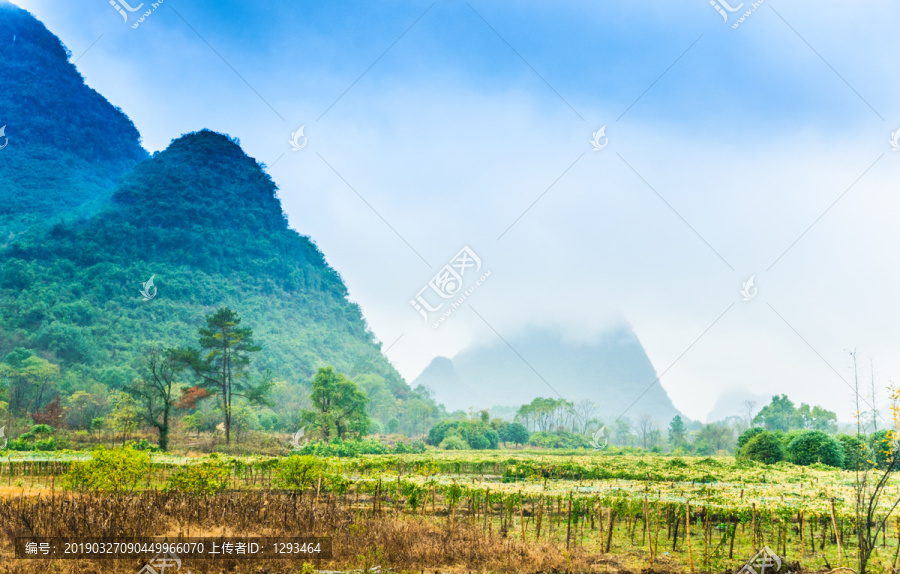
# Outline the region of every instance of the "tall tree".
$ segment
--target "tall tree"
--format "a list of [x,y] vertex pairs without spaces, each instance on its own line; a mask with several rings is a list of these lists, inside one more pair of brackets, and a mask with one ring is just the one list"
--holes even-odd
[[754,423],[761,424],[767,429],[771,431],[780,430],[786,432],[792,428],[795,412],[795,407],[793,402],[788,399],[783,393],[780,397],[776,395],[772,397],[771,403],[762,408],[753,420]]
[[673,449],[686,446],[686,427],[680,415],[676,415],[669,423],[668,436],[670,444]]
[[241,319],[238,314],[227,306],[219,309],[212,315],[206,317],[206,326],[198,329],[200,348],[182,348],[170,350],[173,360],[190,368],[199,381],[199,386],[209,391],[218,397],[220,407],[223,412],[226,444],[230,443],[233,402],[235,397],[245,398],[250,403],[268,404],[266,397],[271,388],[272,383],[268,376],[255,386],[250,380],[249,370],[250,354],[262,350],[253,341],[253,332],[250,327],[240,327]]
[[304,421],[318,431],[326,441],[334,437],[343,439],[349,435],[358,437],[367,434],[370,422],[366,409],[368,402],[366,395],[358,389],[356,384],[330,367],[320,368],[312,382],[310,397],[315,410],[308,410],[303,412]]
[[142,377],[136,380],[133,385],[125,387],[125,391],[131,394],[135,399],[140,417],[144,422],[157,428],[159,435],[159,448],[165,452],[168,448],[170,424],[170,414],[175,405],[179,392],[176,387],[180,374],[184,368],[184,364],[175,359],[172,352],[151,349],[147,354],[144,360]]

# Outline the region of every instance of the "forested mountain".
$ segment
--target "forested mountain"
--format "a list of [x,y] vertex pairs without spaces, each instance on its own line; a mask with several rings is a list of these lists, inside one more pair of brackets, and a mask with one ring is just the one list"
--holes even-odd
[[[0,0],[0,127],[4,127],[8,144],[0,153],[0,241],[5,241],[10,231],[20,231],[31,225],[50,219],[71,218],[94,212],[108,200],[119,176],[148,155],[140,145],[138,132],[128,117],[95,91],[85,85],[84,80],[69,60],[70,55],[61,42],[30,14],[4,0]],[[0,136],[1,147],[7,140]]]
[[[204,130],[177,138],[167,149],[149,156],[139,145],[137,132],[128,118],[83,83],[60,42],[28,13],[0,2],[0,126],[6,123],[9,146],[0,151],[0,226],[8,236],[0,246],[0,361],[20,347],[61,368],[39,395],[30,399],[29,411],[37,410],[58,395],[64,399],[78,392],[99,394],[124,387],[136,376],[138,364],[148,349],[196,344],[197,329],[214,310],[225,305],[237,311],[261,348],[250,368],[256,376],[269,369],[274,379],[286,382],[285,394],[295,385],[306,385],[318,367],[329,365],[353,378],[365,375],[368,387],[402,400],[413,392],[380,352],[380,345],[366,326],[359,307],[350,301],[342,280],[311,239],[290,229],[270,176],[228,136]],[[24,365],[22,351],[17,351],[15,365]]]

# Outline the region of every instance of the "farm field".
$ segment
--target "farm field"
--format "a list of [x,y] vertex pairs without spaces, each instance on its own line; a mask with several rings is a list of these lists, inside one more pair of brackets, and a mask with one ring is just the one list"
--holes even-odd
[[[1,474],[0,524],[4,524],[4,563],[9,564],[14,536],[106,537],[139,536],[327,536],[333,540],[333,558],[312,565],[318,570],[389,569],[396,571],[433,571],[734,572],[762,546],[769,546],[797,570],[818,571],[853,565],[856,549],[853,473],[822,466],[766,465],[723,457],[640,456],[582,452],[500,451],[430,452],[412,455],[366,455],[352,458],[177,456],[131,452],[130,456],[94,463],[84,454],[3,458]],[[872,571],[882,571],[896,562],[899,530],[893,521],[873,557]],[[272,564],[248,561],[227,565],[236,572],[300,572],[304,564],[282,560]],[[17,561],[16,569],[0,564],[0,572],[42,572],[46,561]],[[103,561],[103,572],[136,572],[133,561]],[[85,571],[86,562],[53,562],[55,572]],[[218,571],[219,563],[191,563],[191,572]]]

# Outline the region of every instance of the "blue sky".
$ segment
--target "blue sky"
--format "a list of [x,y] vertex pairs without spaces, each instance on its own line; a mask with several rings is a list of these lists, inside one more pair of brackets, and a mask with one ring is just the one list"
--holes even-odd
[[[248,154],[269,165],[293,227],[314,238],[347,283],[390,358],[410,381],[434,357],[533,326],[554,328],[577,340],[589,339],[623,317],[633,325],[678,409],[702,420],[721,393],[786,394],[835,409],[845,421],[851,417],[847,348],[875,361],[877,382],[885,386],[898,372],[898,244],[896,183],[900,158],[887,141],[900,126],[900,77],[892,51],[900,6],[889,1],[747,3],[725,21],[707,1],[477,2],[266,2],[167,0],[134,30],[131,26],[150,3],[125,22],[105,0],[18,0],[65,42],[89,84],[132,117],[149,151],[160,150],[182,133],[208,127],[239,138]],[[408,302],[464,244],[476,251],[493,275],[468,301],[479,313],[460,311],[437,330],[427,327]],[[756,275],[759,296],[743,302],[739,290],[749,275]],[[290,152],[290,134],[302,125],[309,144],[300,152]],[[588,141],[605,124],[609,146],[595,153]],[[736,29],[731,27],[748,9],[753,11]]]

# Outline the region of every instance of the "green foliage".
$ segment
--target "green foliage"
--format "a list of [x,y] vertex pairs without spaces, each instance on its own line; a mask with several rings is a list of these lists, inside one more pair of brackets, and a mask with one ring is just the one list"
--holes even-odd
[[527,444],[530,438],[530,434],[525,426],[516,422],[514,422],[504,425],[499,433],[501,440],[505,443],[513,443],[517,445]]
[[310,456],[289,456],[279,461],[275,468],[275,483],[278,487],[301,491],[314,486],[319,487],[337,494],[346,493],[349,487],[349,480],[336,468],[331,468],[328,463],[318,457]]
[[529,445],[546,448],[562,449],[591,448],[591,444],[587,437],[583,435],[564,431],[552,432],[539,432],[541,431],[530,434]]
[[367,412],[368,397],[358,389],[357,385],[340,373],[335,372],[332,366],[319,369],[312,383],[311,399],[315,410],[304,410],[302,419],[326,441],[333,437],[341,439],[352,437],[358,438],[367,434],[370,422]]
[[844,468],[850,470],[863,470],[872,466],[869,461],[872,461],[874,455],[871,448],[867,442],[865,436],[858,437],[854,435],[840,434],[835,437],[840,444],[842,449]]
[[[347,299],[347,289],[312,241],[288,228],[272,179],[227,136],[206,131],[180,137],[169,148],[140,163],[126,175],[100,215],[0,239],[0,351],[7,352],[18,346],[60,370],[37,404],[34,400],[42,384],[33,378],[13,408],[20,413],[46,405],[59,392],[65,400],[76,392],[86,393],[67,422],[77,428],[89,429],[92,419],[106,415],[110,407],[92,385],[117,392],[139,377],[140,361],[150,344],[183,347],[194,342],[199,321],[210,308],[228,307],[239,311],[244,321],[254,326],[253,337],[261,348],[246,373],[257,381],[270,369],[274,381],[286,381],[289,394],[305,399],[305,384],[319,365],[328,364],[354,376],[361,367],[381,377],[393,399],[404,403],[404,421],[424,420],[405,406],[422,398],[411,390],[380,352],[380,347],[365,324],[358,306]],[[142,301],[141,286],[152,274],[159,293],[150,301]],[[103,137],[103,145],[90,144],[94,157],[119,138]],[[44,163],[28,163],[29,178],[44,168]],[[289,405],[286,413],[298,414],[302,405]],[[4,149],[2,172],[13,149]],[[69,127],[68,119],[46,133],[59,133],[59,126]],[[55,208],[65,211],[72,204],[62,201]],[[420,406],[434,408],[433,401],[422,399]],[[400,414],[396,408],[384,413],[388,418]],[[79,163],[86,171],[95,166]],[[40,120],[29,117],[28,125]]]
[[673,449],[681,447],[682,448],[686,447],[686,427],[680,415],[676,415],[669,423],[668,434],[669,442]]
[[343,439],[335,438],[328,443],[320,442],[311,442],[305,445],[298,451],[294,451],[295,453],[306,456],[329,457],[356,457],[365,454],[384,454],[388,453],[388,449],[380,441],[373,439],[341,440]]
[[222,492],[227,488],[231,470],[230,465],[223,461],[217,460],[209,460],[194,464],[189,464],[169,477],[167,488],[191,494],[204,495],[210,495]]
[[787,448],[787,459],[795,464],[804,466],[819,463],[839,468],[843,467],[844,463],[843,448],[839,442],[822,431],[803,431],[790,442]]
[[715,454],[720,451],[724,451],[730,448],[733,437],[733,432],[731,428],[725,425],[714,423],[704,425],[702,429],[698,432],[693,444],[696,454],[701,455],[710,455]]
[[890,438],[890,431],[884,430],[873,432],[869,439],[869,445],[874,456],[874,460],[877,466],[883,469],[889,467],[893,460],[894,453],[893,451],[894,447]]
[[739,454],[742,458],[767,464],[773,464],[784,460],[785,456],[784,447],[778,436],[774,433],[767,431],[757,434],[745,443]]
[[753,422],[764,426],[767,430],[787,432],[794,429],[805,430],[809,429],[830,432],[835,431],[837,419],[836,414],[818,406],[811,407],[803,402],[798,409],[783,393],[780,397],[776,395],[772,397],[772,402],[761,409],[759,413],[754,417]]
[[438,445],[442,450],[467,450],[471,448],[467,441],[457,434],[451,434],[446,436]]
[[117,178],[148,154],[139,146],[140,135],[130,120],[103,97],[85,84],[84,79],[69,61],[70,54],[56,37],[26,11],[4,2],[0,4],[0,37],[12,39],[0,62],[0,74],[4,88],[0,93],[0,126],[5,125],[9,141],[0,164],[0,236],[5,238],[11,230],[18,231],[27,226],[45,224],[63,217],[71,218],[95,210],[97,205],[107,201]]
[[391,451],[394,454],[421,454],[426,452],[426,444],[422,441],[418,440],[408,444],[401,442],[397,443]]
[[129,447],[110,450],[100,447],[91,452],[91,460],[74,462],[64,477],[65,488],[83,490],[98,490],[116,492],[131,492],[141,480],[146,477],[150,469],[150,461],[148,453],[135,450]]
[[[479,418],[471,420],[457,420],[443,421],[434,426],[429,432],[427,443],[436,447],[443,445],[448,437],[455,437],[461,440],[464,445],[464,449],[472,449],[476,450],[495,449],[499,447],[500,437],[490,424]],[[457,449],[460,444],[456,439],[441,448]]]
[[754,437],[766,431],[761,427],[751,427],[746,430],[738,437],[737,442],[737,449],[739,450],[750,440]]

